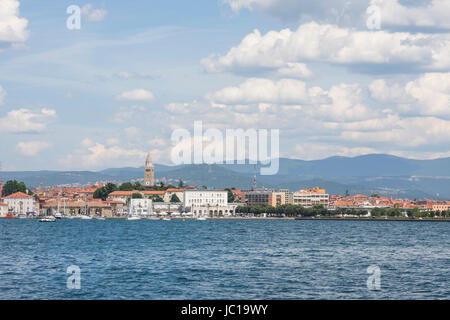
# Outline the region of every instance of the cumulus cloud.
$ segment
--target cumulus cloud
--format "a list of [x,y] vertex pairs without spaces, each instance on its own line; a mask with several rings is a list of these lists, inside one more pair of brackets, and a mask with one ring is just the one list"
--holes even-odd
[[301,25],[296,31],[285,29],[278,32],[271,31],[264,35],[257,30],[245,37],[238,46],[232,48],[224,56],[211,56],[202,60],[205,69],[210,72],[232,72],[239,73],[242,69],[253,68],[285,68],[289,63],[320,62],[357,67],[362,70],[361,65],[377,66],[378,70],[384,66],[394,67],[399,66],[408,66],[408,71],[436,70],[447,70],[450,66],[450,36],[446,34],[413,34],[402,32],[391,33],[384,31],[358,31],[351,29],[341,28],[334,25],[322,25],[313,22]]
[[289,79],[283,79],[276,81],[268,79],[252,78],[247,80],[238,87],[228,87],[213,93],[207,95],[206,98],[209,99],[214,107],[222,107],[233,106],[234,111],[243,112],[253,112],[257,111],[266,113],[269,112],[281,112],[283,108],[285,111],[306,116],[315,117],[322,119],[331,119],[339,121],[361,120],[376,116],[376,112],[372,110],[364,104],[364,96],[362,90],[358,84],[343,84],[332,86],[329,90],[325,90],[319,87],[314,87],[308,88],[305,82],[299,80]]
[[369,87],[372,98],[389,105],[390,104],[396,104],[399,112],[407,114],[443,116],[450,117],[450,73],[427,73],[418,78],[403,85],[396,83],[388,83],[383,79],[379,79],[372,82]]
[[2,50],[2,48],[9,47],[14,47],[21,43],[23,44],[27,39],[29,35],[29,32],[27,28],[28,24],[28,20],[20,17],[19,8],[20,4],[18,0],[2,0],[0,4],[0,53]]
[[324,0],[317,0],[313,1],[305,0],[222,0],[223,3],[229,6],[235,14],[243,10],[262,13],[287,21],[301,21],[305,22],[314,21],[339,25],[345,25],[355,27],[365,27],[365,21],[367,17],[366,10],[371,5],[378,6],[380,10],[382,19],[382,26],[390,28],[394,27],[415,27],[435,29],[450,29],[450,22],[448,18],[450,14],[450,2],[446,0],[381,0],[360,0],[356,1],[346,0],[336,0],[332,1]]
[[310,71],[306,64],[300,63],[286,63],[286,65],[275,70],[272,74],[274,77],[281,78],[292,78],[307,79],[312,77],[313,75],[312,71]]
[[450,142],[450,121],[433,117],[414,117],[410,118],[398,119],[394,127],[386,130],[374,131],[350,131],[344,130],[340,135],[340,140],[356,141],[360,143],[378,143],[411,147],[447,144]]
[[13,133],[35,133],[44,131],[49,123],[56,117],[56,111],[51,109],[44,108],[38,111],[31,110],[27,109],[21,109],[13,110],[7,113],[5,117],[0,118],[0,130]]
[[118,166],[135,166],[143,163],[147,152],[145,152],[135,148],[127,148],[116,145],[108,146],[102,143],[96,142],[92,142],[92,144],[86,144],[84,139],[79,148],[72,153],[59,160],[64,165],[73,168],[102,168]]
[[278,81],[274,81],[269,79],[259,78],[249,78],[238,87],[228,87],[206,96],[217,104],[236,104],[267,103],[290,104],[310,104],[315,101],[324,100],[325,96],[325,91],[318,87],[308,89],[305,82],[293,79],[282,79]]
[[[173,128],[185,128],[198,120],[202,120],[204,129],[213,128],[221,130],[241,128],[246,129],[279,128],[281,135],[281,150],[284,155],[305,159],[316,159],[335,155],[350,156],[371,153],[388,153],[414,157],[426,156],[430,157],[443,153],[442,146],[450,143],[450,122],[446,119],[430,116],[417,116],[402,111],[401,106],[390,102],[392,98],[401,98],[403,102],[416,103],[421,98],[436,96],[436,102],[442,101],[435,91],[445,91],[449,82],[442,74],[437,74],[434,78],[426,75],[408,84],[395,86],[391,84],[377,85],[379,91],[385,88],[394,88],[390,93],[378,92],[380,98],[386,99],[386,108],[379,104],[374,104],[372,98],[374,84],[364,87],[356,83],[341,83],[326,89],[318,87],[308,87],[305,82],[294,79],[273,80],[269,79],[251,78],[236,86],[227,87],[208,94],[202,99],[187,103],[173,103],[165,106],[170,115],[167,123]],[[396,89],[406,87],[412,92],[417,92],[415,97],[407,98],[404,93],[397,94]],[[434,94],[424,92],[426,87],[434,89]]]
[[17,145],[17,149],[22,155],[27,156],[34,156],[36,155],[45,149],[49,148],[51,145],[50,143],[41,141],[30,141],[28,142],[19,142]]
[[120,94],[117,98],[119,100],[142,101],[147,102],[154,101],[155,97],[153,93],[147,90],[143,89],[134,89],[136,90],[127,91]]
[[450,2],[447,0],[433,0],[422,2],[417,5],[406,5],[398,0],[385,0],[381,1],[377,0],[371,0],[371,4],[376,5],[380,8],[382,17],[383,26],[406,27],[416,27],[436,29],[450,29]]
[[285,21],[311,21],[311,20],[335,24],[345,24],[354,23],[360,20],[361,16],[365,11],[368,5],[368,1],[332,0],[334,1],[318,0],[313,1],[307,0],[222,0],[223,3],[229,6],[235,14],[242,10],[247,10],[253,12],[259,12],[276,18]]
[[94,9],[92,5],[93,4],[85,4],[81,9],[81,13],[86,17],[88,21],[94,22],[103,21],[107,13],[107,10],[103,9]]

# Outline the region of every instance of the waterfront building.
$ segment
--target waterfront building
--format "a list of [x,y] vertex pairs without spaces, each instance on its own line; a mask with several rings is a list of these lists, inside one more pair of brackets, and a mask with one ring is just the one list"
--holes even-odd
[[284,192],[278,192],[262,190],[256,190],[254,191],[249,191],[244,193],[245,199],[245,203],[248,205],[267,205],[275,207],[285,204],[286,196]]
[[115,191],[109,194],[108,199],[115,201],[121,202],[124,204],[129,203],[129,202],[131,199],[133,194],[137,193],[141,193],[142,194],[141,192],[136,190],[131,190],[133,191]]
[[180,202],[181,203],[161,202],[153,202],[152,205],[153,213],[155,214],[159,214],[165,212],[177,213],[181,213],[181,212],[183,208],[183,204]]
[[8,204],[1,202],[0,203],[0,217],[6,217],[8,213]]
[[294,203],[293,198],[293,192],[292,192],[288,189],[280,189],[279,192],[281,192],[285,194],[285,204],[292,204]]
[[150,199],[132,199],[130,200],[129,209],[129,215],[136,216],[147,216],[153,213],[152,206],[152,200]]
[[180,201],[181,202],[183,202],[184,196],[184,189],[180,189],[170,188],[166,190],[164,194],[163,199],[166,202],[170,202],[172,198],[173,195],[176,195]]
[[449,202],[439,201],[434,201],[432,205],[432,211],[437,212],[441,212],[450,210],[450,204]]
[[228,191],[224,190],[185,190],[183,200],[183,210],[186,212],[190,212],[194,217],[205,216],[213,217],[216,216],[230,216],[234,215],[236,207],[240,204],[235,203],[231,204],[228,203]]
[[245,202],[245,197],[243,191],[239,190],[231,190],[231,191],[233,194],[234,198],[234,202],[246,203]]
[[17,192],[17,193],[12,194],[4,198],[4,201],[15,215],[26,214],[30,212],[36,212],[36,203],[34,197],[33,197],[21,192]]
[[149,152],[146,159],[144,171],[144,186],[148,187],[152,187],[154,184],[154,168],[150,152]]
[[322,205],[327,208],[329,204],[329,195],[327,194],[325,189],[321,189],[317,187],[312,189],[303,189],[293,193],[293,203],[299,205],[306,207],[311,207],[315,205]]
[[183,200],[184,198],[183,205],[185,208],[194,205],[228,205],[228,192],[225,190],[185,190]]

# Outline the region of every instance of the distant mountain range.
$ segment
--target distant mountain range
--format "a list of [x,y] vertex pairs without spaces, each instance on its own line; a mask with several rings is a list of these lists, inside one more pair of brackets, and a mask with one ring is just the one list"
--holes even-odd
[[[321,160],[306,161],[300,160],[281,158],[278,175],[268,176],[259,176],[259,165],[257,165],[257,187],[296,189],[318,186],[326,188],[329,193],[336,193],[343,194],[348,190],[351,194],[360,193],[370,194],[375,193],[382,195],[405,198],[435,198],[450,199],[450,158],[445,158],[433,160],[414,160],[388,155],[377,154],[354,157],[333,157]],[[155,164],[155,177],[176,184],[179,179],[190,185],[205,186],[212,188],[234,187],[244,189],[251,188],[255,170],[254,165],[246,164],[196,165],[167,166]],[[32,171],[2,172],[0,176],[4,181],[14,179],[22,181],[34,188],[41,183],[45,186],[84,184],[99,182],[111,181],[116,183],[133,180],[143,180],[143,168],[128,168],[108,169],[100,171]]]

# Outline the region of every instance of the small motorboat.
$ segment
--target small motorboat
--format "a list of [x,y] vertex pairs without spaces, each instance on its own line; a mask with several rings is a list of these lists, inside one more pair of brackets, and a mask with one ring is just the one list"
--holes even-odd
[[107,220],[103,217],[100,216],[96,217],[93,219],[98,220]]
[[205,221],[208,219],[205,217],[198,217],[197,220],[200,221]]
[[63,217],[63,216],[60,212],[56,212],[58,213],[55,213],[54,217],[57,219],[62,219]]
[[141,220],[141,217],[139,216],[134,215],[132,216],[128,216],[127,219],[128,220],[130,221]]
[[170,221],[173,220],[169,217],[165,217],[161,220],[166,221]]
[[85,215],[81,215],[80,219],[85,220],[91,220],[94,219],[90,216]]
[[44,216],[43,218],[39,219],[39,222],[56,222],[56,218],[53,216]]

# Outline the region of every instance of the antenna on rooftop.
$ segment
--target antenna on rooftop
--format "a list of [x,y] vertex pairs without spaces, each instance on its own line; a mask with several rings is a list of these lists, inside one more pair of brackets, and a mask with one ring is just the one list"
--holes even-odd
[[253,185],[252,189],[254,192],[257,188],[257,182],[256,178],[257,172],[257,164],[254,165],[254,170]]

